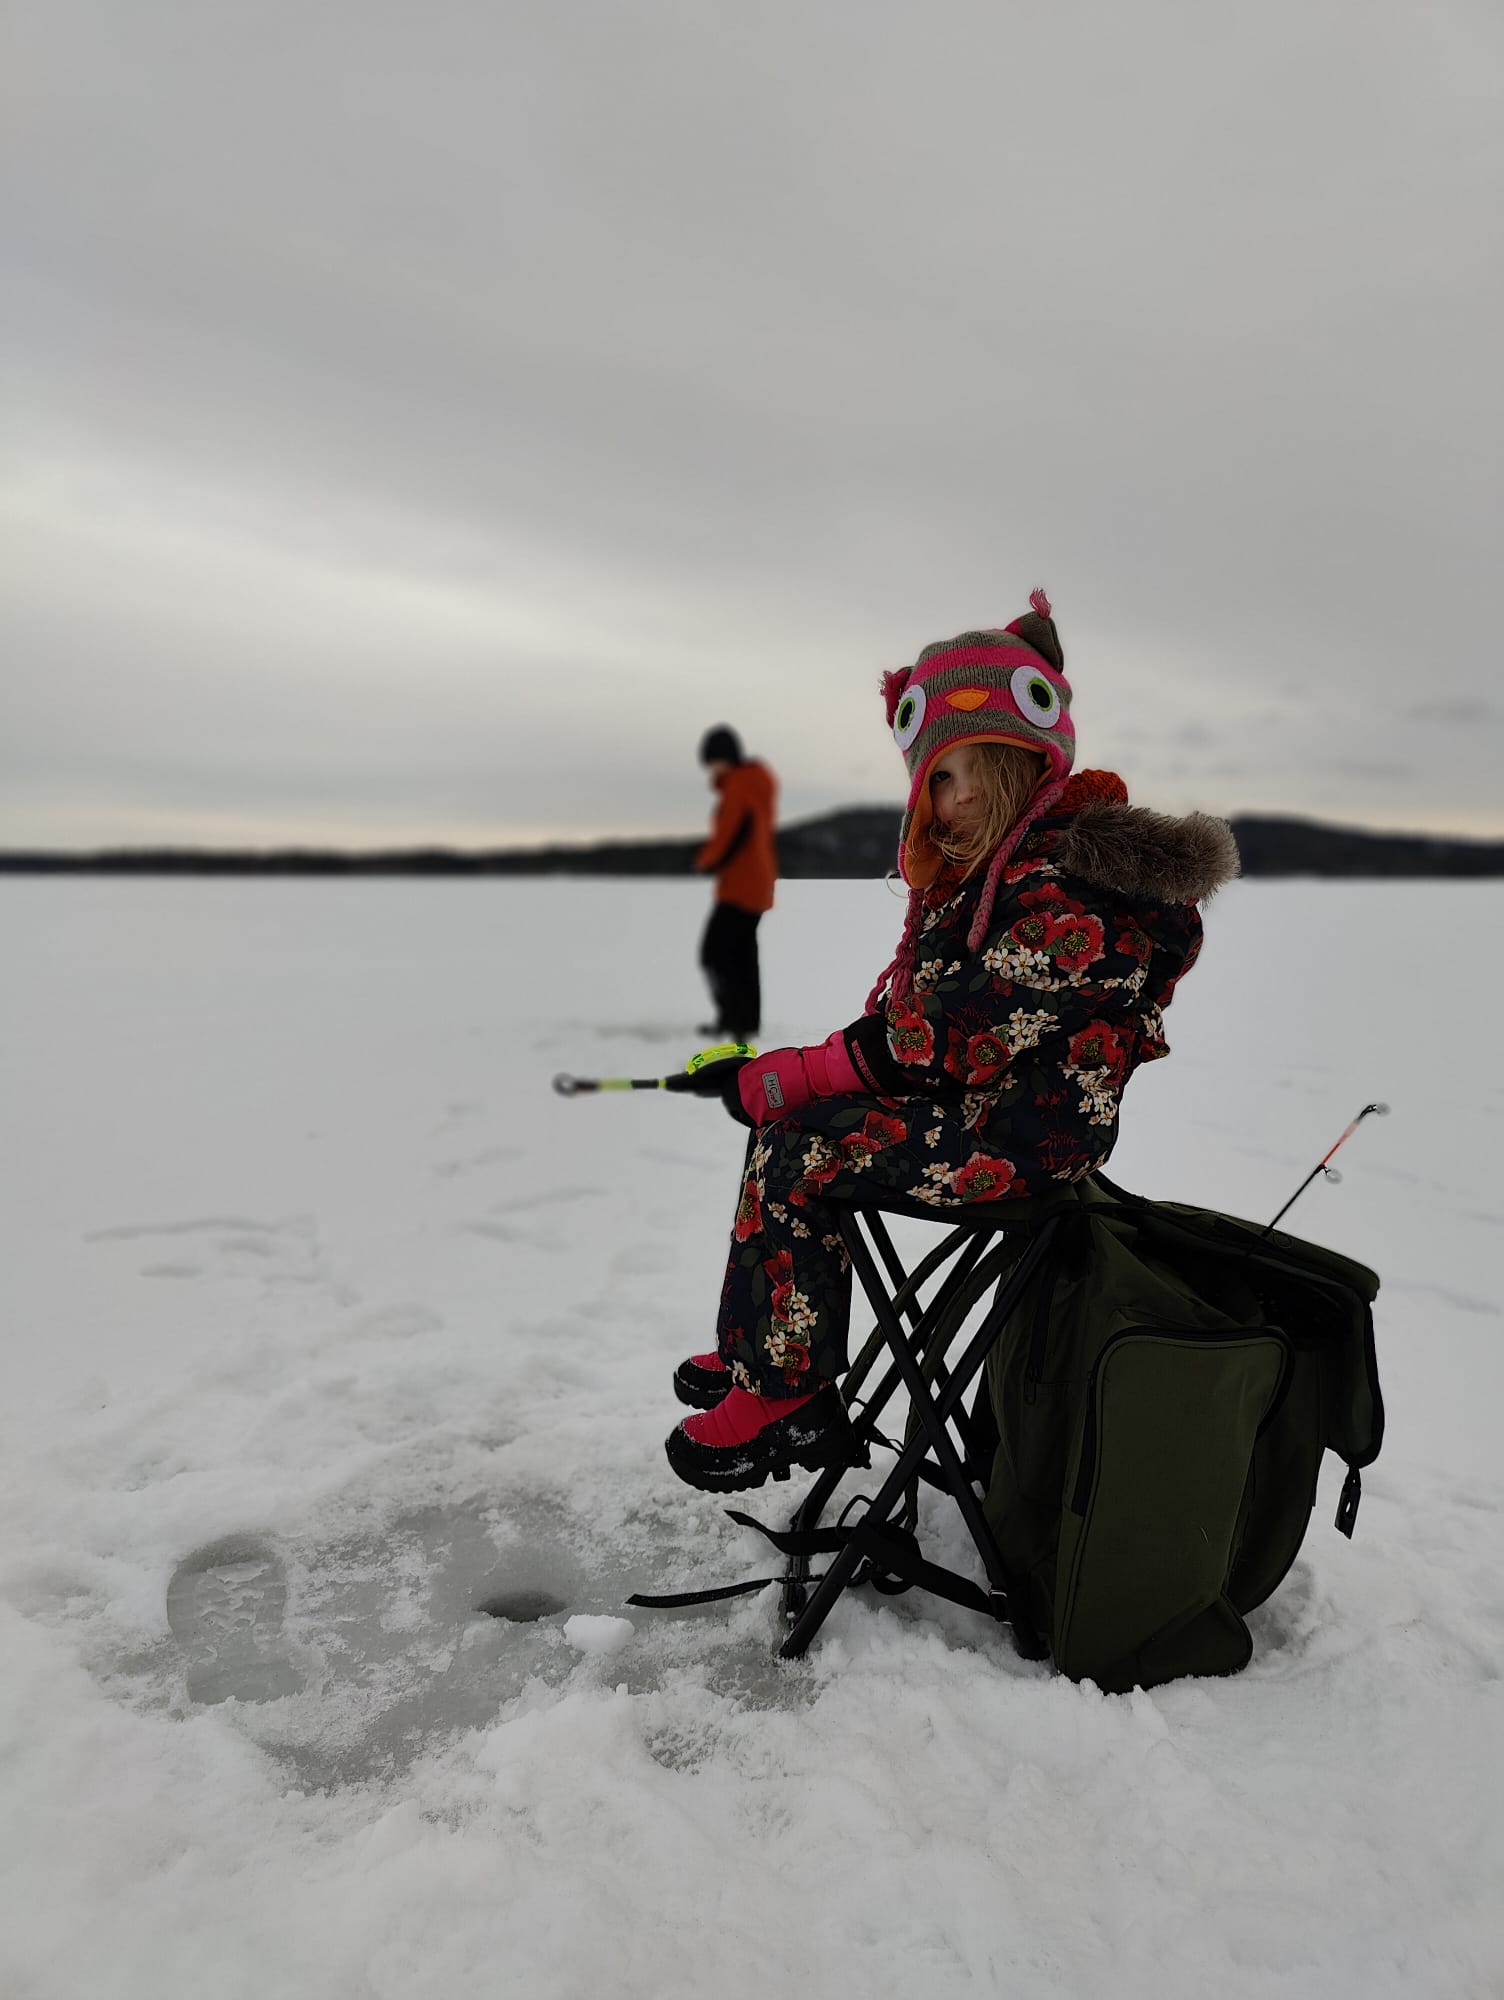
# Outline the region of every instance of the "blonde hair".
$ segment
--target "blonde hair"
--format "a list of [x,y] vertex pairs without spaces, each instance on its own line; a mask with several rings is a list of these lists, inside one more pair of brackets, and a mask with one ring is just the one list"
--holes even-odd
[[961,869],[964,880],[989,860],[1020,820],[1048,771],[1045,758],[1038,752],[1011,743],[975,742],[968,745],[974,755],[973,774],[977,805],[964,828],[944,829],[933,819],[923,832],[920,844],[939,854],[943,860]]

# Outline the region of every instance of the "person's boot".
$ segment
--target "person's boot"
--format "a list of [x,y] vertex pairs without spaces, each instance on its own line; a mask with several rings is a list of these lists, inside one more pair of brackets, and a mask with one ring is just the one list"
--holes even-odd
[[811,1395],[774,1400],[734,1386],[714,1408],[687,1416],[665,1442],[669,1464],[679,1478],[698,1489],[713,1491],[744,1490],[762,1485],[768,1478],[787,1480],[794,1465],[813,1470],[829,1464],[868,1464],[868,1454],[857,1445],[838,1389],[832,1382]]
[[716,1351],[691,1357],[680,1363],[673,1375],[674,1392],[679,1401],[695,1409],[711,1410],[720,1402],[732,1385],[731,1372]]
[[696,1033],[717,1044],[735,1042],[753,1044],[759,1029],[755,1026],[748,1028],[734,1028],[718,1023],[702,1023],[696,1024]]

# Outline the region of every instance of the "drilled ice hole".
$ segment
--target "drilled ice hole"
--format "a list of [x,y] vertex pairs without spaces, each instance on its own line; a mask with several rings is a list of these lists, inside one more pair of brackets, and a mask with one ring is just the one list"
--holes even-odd
[[477,1614],[514,1623],[532,1623],[557,1614],[567,1609],[563,1601],[542,1590],[524,1588],[489,1596],[476,1607]]

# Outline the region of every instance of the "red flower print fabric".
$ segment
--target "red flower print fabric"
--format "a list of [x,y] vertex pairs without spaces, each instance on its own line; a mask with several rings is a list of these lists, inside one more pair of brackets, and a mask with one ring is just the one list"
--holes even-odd
[[973,880],[925,915],[914,992],[848,1029],[884,1095],[824,1098],[753,1134],[734,1222],[719,1323],[719,1350],[739,1385],[771,1397],[808,1393],[845,1370],[850,1278],[833,1198],[859,1200],[877,1186],[944,1213],[970,1203],[1019,1200],[1080,1179],[1107,1161],[1115,1142],[1122,1092],[1138,1063],[1164,1055],[1163,1010],[1200,950],[1201,922],[1193,905],[1163,905],[1110,893],[1055,867],[1052,829],[1044,822],[1031,832],[1027,854],[1004,872],[987,938],[977,953],[966,942],[981,883]]

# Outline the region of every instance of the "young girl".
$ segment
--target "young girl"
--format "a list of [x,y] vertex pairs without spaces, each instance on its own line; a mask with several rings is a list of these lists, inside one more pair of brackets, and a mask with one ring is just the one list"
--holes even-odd
[[689,1484],[715,1491],[751,1487],[794,1464],[813,1467],[841,1453],[846,1422],[835,1380],[845,1369],[850,1273],[829,1196],[857,1197],[874,1185],[944,1209],[1038,1194],[1102,1166],[1115,1144],[1121,1090],[1138,1064],[1167,1054],[1161,1013],[1201,947],[1198,903],[1238,871],[1229,827],[1202,814],[1172,819],[1133,807],[1115,774],[1072,770],[1075,744],[1063,655],[1048,599],[1035,590],[1028,612],[1002,630],[973,631],[923,649],[914,667],[884,676],[887,716],[912,780],[897,859],[911,894],[900,946],[858,1021],[813,1048],[776,1050],[747,1062],[736,1079],[737,1107],[753,1127],[721,1299],[717,1350],[680,1364],[674,1389],[695,1411],[667,1439],[670,1465]]

